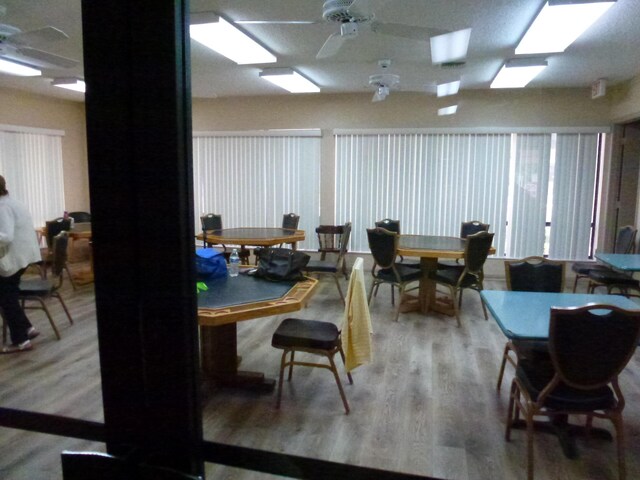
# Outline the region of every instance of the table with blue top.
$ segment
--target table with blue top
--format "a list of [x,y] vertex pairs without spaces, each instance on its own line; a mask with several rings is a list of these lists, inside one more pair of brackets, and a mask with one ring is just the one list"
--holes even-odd
[[[640,310],[640,304],[626,297],[618,295],[533,292],[484,290],[480,293],[482,298],[504,335],[512,340],[539,342],[548,340],[551,307],[576,307],[592,304],[612,305],[629,310]],[[576,436],[592,435],[600,438],[611,439],[611,435],[607,430],[593,427],[589,431],[581,426],[568,424],[568,417],[563,418],[559,416],[555,422],[534,422],[536,429],[557,435],[566,458],[577,458],[577,452],[575,441]],[[526,424],[522,419],[514,423],[513,428],[526,428]]]
[[635,272],[640,271],[640,254],[624,254],[602,253],[596,253],[595,255],[597,259],[616,269],[628,272]]
[[274,282],[243,274],[236,276],[204,281],[209,289],[198,293],[198,321],[200,328],[201,358],[204,375],[218,386],[233,387],[248,387],[263,390],[272,390],[275,384],[274,379],[266,379],[263,373],[238,371],[239,358],[237,354],[237,322],[297,311],[304,307],[312,295],[318,281],[309,277],[297,282]]

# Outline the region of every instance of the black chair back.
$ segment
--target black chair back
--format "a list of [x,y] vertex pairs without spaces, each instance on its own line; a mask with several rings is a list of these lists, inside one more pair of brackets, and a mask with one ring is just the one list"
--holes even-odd
[[367,229],[367,234],[369,246],[375,263],[382,269],[391,268],[395,262],[399,235],[384,228],[378,227],[373,229]]
[[635,238],[637,233],[637,229],[630,225],[619,228],[615,241],[613,253],[620,254],[624,254],[633,253],[635,250]]
[[460,237],[465,239],[470,235],[472,235],[482,231],[488,232],[490,225],[482,223],[479,221],[473,220],[475,221],[462,222],[461,227],[460,233]]
[[288,213],[283,215],[282,226],[283,229],[287,229],[296,230],[298,229],[299,221],[299,216],[294,213]]
[[622,371],[635,352],[640,335],[640,312],[625,310],[614,306],[590,304],[582,307],[564,308],[552,308],[549,329],[549,350],[554,367],[563,382],[575,388],[592,389],[606,385]]
[[46,239],[47,245],[50,251],[54,250],[53,249],[53,238],[63,231],[69,231],[71,228],[71,220],[60,217],[53,220],[46,222]]
[[222,215],[210,213],[203,215],[200,217],[202,229],[204,231],[221,230],[223,229],[222,222]]
[[67,215],[75,220],[74,221],[74,222],[79,223],[90,223],[91,221],[91,214],[88,212],[84,212],[78,211],[76,212],[71,212]]
[[56,235],[53,240],[53,249],[52,272],[55,277],[62,278],[62,273],[67,261],[68,233],[67,231],[62,231]]
[[565,263],[549,260],[542,257],[532,256],[519,261],[505,262],[505,274],[507,282],[507,289],[515,291],[550,292],[561,292],[564,290],[565,268]]
[[466,245],[464,257],[465,263],[465,270],[469,273],[476,273],[481,272],[484,264],[489,254],[493,239],[495,233],[489,233],[485,231],[482,231],[475,234],[468,236],[466,240],[467,244]]
[[375,222],[375,227],[383,228],[391,232],[395,233],[400,234],[400,220],[395,220],[387,218],[382,220]]

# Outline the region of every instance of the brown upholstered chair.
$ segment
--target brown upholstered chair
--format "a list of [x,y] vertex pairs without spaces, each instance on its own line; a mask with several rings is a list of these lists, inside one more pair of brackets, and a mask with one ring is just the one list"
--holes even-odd
[[[565,262],[550,260],[536,255],[519,260],[505,261],[505,276],[508,290],[515,291],[548,292],[563,292],[565,285],[565,272],[566,266]],[[540,355],[547,357],[547,342],[525,342],[513,340],[508,340],[505,346],[497,383],[497,390],[500,390],[507,361],[517,368],[517,363],[520,358],[530,357]],[[515,360],[509,353],[514,352]]]
[[618,377],[635,352],[640,336],[640,312],[623,310],[610,305],[591,305],[580,307],[551,309],[548,346],[550,361],[546,362],[521,360],[518,364],[511,388],[506,425],[505,439],[509,442],[512,427],[522,413],[527,426],[527,479],[532,480],[534,475],[534,451],[533,447],[534,417],[543,415],[557,420],[553,423],[560,428],[565,427],[569,415],[584,415],[586,419],[586,432],[588,433],[594,417],[609,419],[615,427],[617,448],[619,479],[624,480],[626,476],[622,411],[626,403],[618,382]]

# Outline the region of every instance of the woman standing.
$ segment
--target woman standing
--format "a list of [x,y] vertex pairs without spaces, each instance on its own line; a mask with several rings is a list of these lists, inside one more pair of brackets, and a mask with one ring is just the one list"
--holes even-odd
[[39,333],[30,323],[19,303],[19,287],[20,279],[29,264],[40,261],[41,255],[31,215],[25,205],[11,197],[7,191],[5,178],[0,175],[0,306],[5,321],[10,329],[11,344],[3,347],[0,353],[4,354],[15,353],[32,349],[31,339],[35,338]]

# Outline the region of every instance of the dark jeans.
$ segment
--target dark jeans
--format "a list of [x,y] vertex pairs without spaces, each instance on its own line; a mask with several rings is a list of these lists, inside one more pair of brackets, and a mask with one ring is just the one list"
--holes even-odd
[[19,300],[19,287],[20,279],[26,268],[8,277],[4,277],[0,276],[0,306],[4,319],[10,330],[11,343],[14,344],[22,343],[28,339],[27,331],[32,326],[20,305]]

